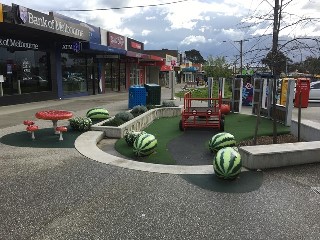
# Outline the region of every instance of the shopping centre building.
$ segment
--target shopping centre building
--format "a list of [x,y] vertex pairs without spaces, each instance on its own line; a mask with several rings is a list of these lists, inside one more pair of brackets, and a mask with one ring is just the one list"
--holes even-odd
[[47,14],[14,4],[10,5],[0,4],[0,106],[52,99],[61,99],[96,94],[107,94],[112,91],[127,91],[133,85],[148,83],[160,84],[159,79],[161,67],[167,63],[163,57],[146,53],[142,42],[103,29],[53,12]]

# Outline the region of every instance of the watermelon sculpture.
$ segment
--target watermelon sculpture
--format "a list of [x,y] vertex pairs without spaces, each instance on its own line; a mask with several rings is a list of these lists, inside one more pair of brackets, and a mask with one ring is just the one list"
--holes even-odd
[[147,156],[151,154],[155,151],[155,149],[157,146],[157,140],[154,135],[146,133],[141,135],[134,141],[133,148],[133,150],[136,156]]
[[147,133],[143,131],[127,131],[124,136],[124,138],[126,142],[128,145],[128,146],[132,147],[134,142],[136,139],[137,138],[141,135]]
[[217,177],[225,179],[233,179],[237,177],[240,174],[242,166],[241,154],[232,147],[226,147],[219,150],[216,155],[213,162],[213,166],[215,174]]
[[87,111],[86,116],[87,117],[93,120],[95,120],[108,119],[109,117],[109,113],[107,109],[96,107],[98,108],[93,108]]
[[214,152],[216,152],[225,147],[232,147],[236,145],[236,141],[234,136],[231,134],[226,132],[222,132],[215,135],[210,139],[209,144],[209,149]]

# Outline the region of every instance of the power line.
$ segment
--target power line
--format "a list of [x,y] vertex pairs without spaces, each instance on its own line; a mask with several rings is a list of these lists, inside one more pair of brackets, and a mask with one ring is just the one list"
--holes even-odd
[[57,11],[66,11],[70,12],[73,11],[82,12],[99,11],[119,10],[126,9],[139,8],[150,7],[154,7],[168,5],[175,4],[183,2],[186,2],[190,0],[178,0],[180,1],[176,1],[165,3],[154,4],[146,5],[131,6],[119,7],[103,8],[91,9],[66,9],[54,10]]

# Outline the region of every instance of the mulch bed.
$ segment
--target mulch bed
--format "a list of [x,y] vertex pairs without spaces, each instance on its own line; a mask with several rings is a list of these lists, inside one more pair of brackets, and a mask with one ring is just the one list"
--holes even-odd
[[[295,136],[291,134],[285,134],[277,136],[277,144],[289,143],[293,143],[298,142],[298,138]],[[255,145],[266,145],[273,144],[273,136],[260,136],[258,137],[257,138],[257,144]],[[248,140],[242,141],[237,145],[239,146],[253,146],[254,144],[254,140],[253,138]]]

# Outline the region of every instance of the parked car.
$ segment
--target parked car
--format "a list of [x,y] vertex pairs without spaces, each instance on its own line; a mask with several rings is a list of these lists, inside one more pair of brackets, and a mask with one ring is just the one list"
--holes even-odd
[[41,86],[46,87],[48,85],[48,81],[44,79],[40,76],[38,76],[34,75],[32,78],[33,81],[37,83],[38,86]]
[[315,81],[310,83],[310,88],[309,101],[320,101],[320,81]]

